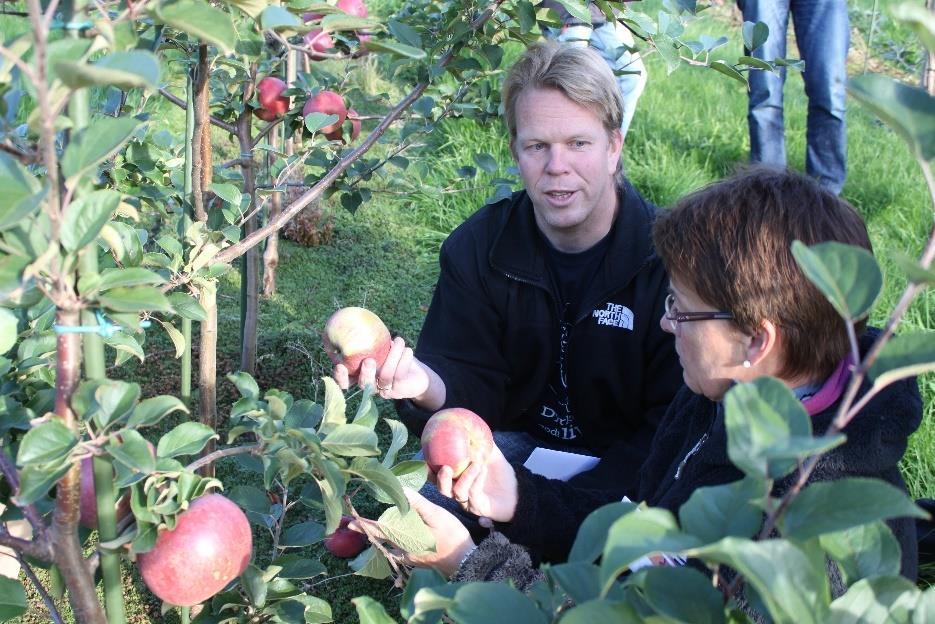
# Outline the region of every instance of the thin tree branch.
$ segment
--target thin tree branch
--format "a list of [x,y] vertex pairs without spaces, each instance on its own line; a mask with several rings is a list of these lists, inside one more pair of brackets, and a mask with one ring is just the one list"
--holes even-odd
[[232,447],[225,449],[219,449],[192,462],[184,468],[193,472],[204,466],[209,465],[220,459],[231,456],[248,453],[255,454],[260,450],[262,444],[253,444],[244,446]]
[[45,605],[54,624],[64,624],[62,617],[55,605],[54,601],[33,571],[31,567],[24,557],[17,555],[19,563],[25,574],[40,595]]
[[[168,100],[184,110],[187,109],[185,101],[172,93],[165,88],[160,88],[159,93]],[[209,117],[210,123],[231,134],[236,134],[236,130],[233,125],[223,121],[214,117]]]

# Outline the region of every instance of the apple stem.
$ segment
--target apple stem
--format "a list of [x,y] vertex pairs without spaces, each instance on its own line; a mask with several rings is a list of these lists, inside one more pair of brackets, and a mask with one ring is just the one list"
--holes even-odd
[[180,620],[181,624],[189,624],[190,620],[190,607],[179,607]]

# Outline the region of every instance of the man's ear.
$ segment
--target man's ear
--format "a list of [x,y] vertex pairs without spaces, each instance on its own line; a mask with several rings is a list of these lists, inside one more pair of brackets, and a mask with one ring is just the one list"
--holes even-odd
[[620,161],[624,140],[623,135],[620,129],[616,128],[609,134],[609,163],[612,169],[612,173],[616,173],[617,168]]
[[772,354],[774,355],[779,343],[780,337],[780,330],[778,326],[769,320],[763,320],[747,346],[746,359],[754,366]]

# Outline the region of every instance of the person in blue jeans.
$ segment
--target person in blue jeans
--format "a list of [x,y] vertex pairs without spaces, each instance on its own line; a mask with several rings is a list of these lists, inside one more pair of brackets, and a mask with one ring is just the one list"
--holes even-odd
[[[806,173],[817,179],[822,186],[836,194],[840,193],[846,177],[847,157],[845,107],[846,60],[849,44],[849,23],[846,0],[737,0],[745,21],[765,23],[769,28],[769,37],[763,45],[752,52],[754,57],[769,61],[786,56],[786,34],[791,14],[800,55],[805,64],[803,76],[808,103],[807,124]],[[750,161],[785,167],[786,151],[784,137],[783,93],[786,69],[781,67],[778,73],[751,70],[749,78],[748,120],[751,146]]]
[[624,111],[621,126],[621,133],[625,139],[634,114],[637,102],[643,91],[647,80],[647,72],[639,53],[630,51],[634,44],[633,35],[625,25],[612,21],[608,21],[602,11],[592,3],[588,3],[591,16],[591,24],[583,23],[568,12],[561,3],[551,0],[545,0],[541,6],[550,8],[558,14],[563,21],[563,28],[547,28],[544,33],[545,38],[592,48],[600,55],[615,74],[616,81],[623,100]]

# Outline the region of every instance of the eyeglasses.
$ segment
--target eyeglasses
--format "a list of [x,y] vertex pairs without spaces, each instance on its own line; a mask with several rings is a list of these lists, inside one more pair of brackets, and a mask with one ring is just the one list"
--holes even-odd
[[675,326],[679,323],[698,321],[715,320],[731,320],[735,317],[729,312],[711,311],[713,312],[682,312],[678,311],[675,305],[675,297],[670,292],[665,299],[665,318],[671,322]]

